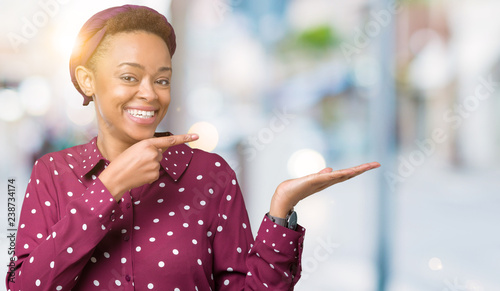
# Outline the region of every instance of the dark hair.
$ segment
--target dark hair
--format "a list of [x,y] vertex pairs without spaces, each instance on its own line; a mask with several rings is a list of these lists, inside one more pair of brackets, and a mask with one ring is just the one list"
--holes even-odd
[[126,32],[145,31],[156,35],[163,39],[167,45],[170,53],[173,54],[174,47],[169,46],[170,38],[168,37],[172,34],[173,30],[171,26],[166,24],[163,15],[154,12],[149,9],[139,8],[137,9],[132,9],[121,13],[107,20],[106,25],[106,31],[100,43],[86,64],[90,69],[95,69],[95,61],[107,47],[107,41],[109,37],[122,32]]

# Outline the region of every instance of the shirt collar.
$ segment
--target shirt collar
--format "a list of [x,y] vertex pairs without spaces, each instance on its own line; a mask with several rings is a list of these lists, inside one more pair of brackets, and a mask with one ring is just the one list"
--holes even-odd
[[79,166],[74,168],[75,170],[81,179],[82,177],[88,174],[96,171],[92,171],[97,168],[97,165],[101,165],[103,163],[101,161],[110,163],[102,155],[97,146],[97,136],[96,136],[86,144],[76,147],[78,150],[77,154],[79,155]]
[[[190,147],[185,144],[181,144],[168,148],[163,154],[163,158],[160,164],[161,166],[174,181],[178,180],[186,170],[191,160],[193,153],[194,153]],[[78,153],[80,156],[80,167],[75,167],[77,174],[81,177],[94,173],[104,164],[109,164],[109,161],[103,157],[97,146],[97,136],[96,136],[86,144],[82,145]],[[155,133],[155,137],[173,135],[169,132],[162,132],[160,133]]]

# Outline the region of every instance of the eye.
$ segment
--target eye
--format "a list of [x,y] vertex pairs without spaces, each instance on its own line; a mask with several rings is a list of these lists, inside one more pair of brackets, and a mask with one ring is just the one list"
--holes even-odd
[[155,82],[163,86],[168,86],[170,83],[171,82],[167,79],[160,79]]
[[121,79],[127,82],[134,82],[138,80],[134,77],[130,76],[122,76]]

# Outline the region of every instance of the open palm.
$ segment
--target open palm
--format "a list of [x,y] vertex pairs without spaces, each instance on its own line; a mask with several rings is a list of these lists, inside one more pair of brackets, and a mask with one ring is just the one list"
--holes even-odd
[[317,173],[294,179],[287,180],[283,182],[278,186],[272,199],[271,206],[270,215],[278,217],[285,217],[288,212],[300,201],[311,195],[327,188],[333,185],[352,178],[372,169],[380,167],[379,162],[372,162],[345,169],[333,171],[333,168],[326,168]]

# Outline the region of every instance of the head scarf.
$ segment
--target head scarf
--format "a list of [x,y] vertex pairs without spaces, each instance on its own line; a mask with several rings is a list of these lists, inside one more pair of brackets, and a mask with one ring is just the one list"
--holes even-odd
[[[121,13],[134,9],[147,9],[161,15],[160,13],[153,9],[145,6],[133,5],[124,5],[121,6],[109,8],[94,15],[84,24],[79,33],[70,60],[70,68],[71,80],[73,84],[78,91],[84,98],[83,105],[88,105],[92,98],[88,96],[87,97],[78,84],[75,74],[76,67],[80,65],[85,65],[103,39],[106,33],[106,22],[110,19]],[[176,48],[175,34],[171,25],[163,15],[162,15],[166,25],[170,27],[170,34],[162,37],[165,41],[172,57]]]

